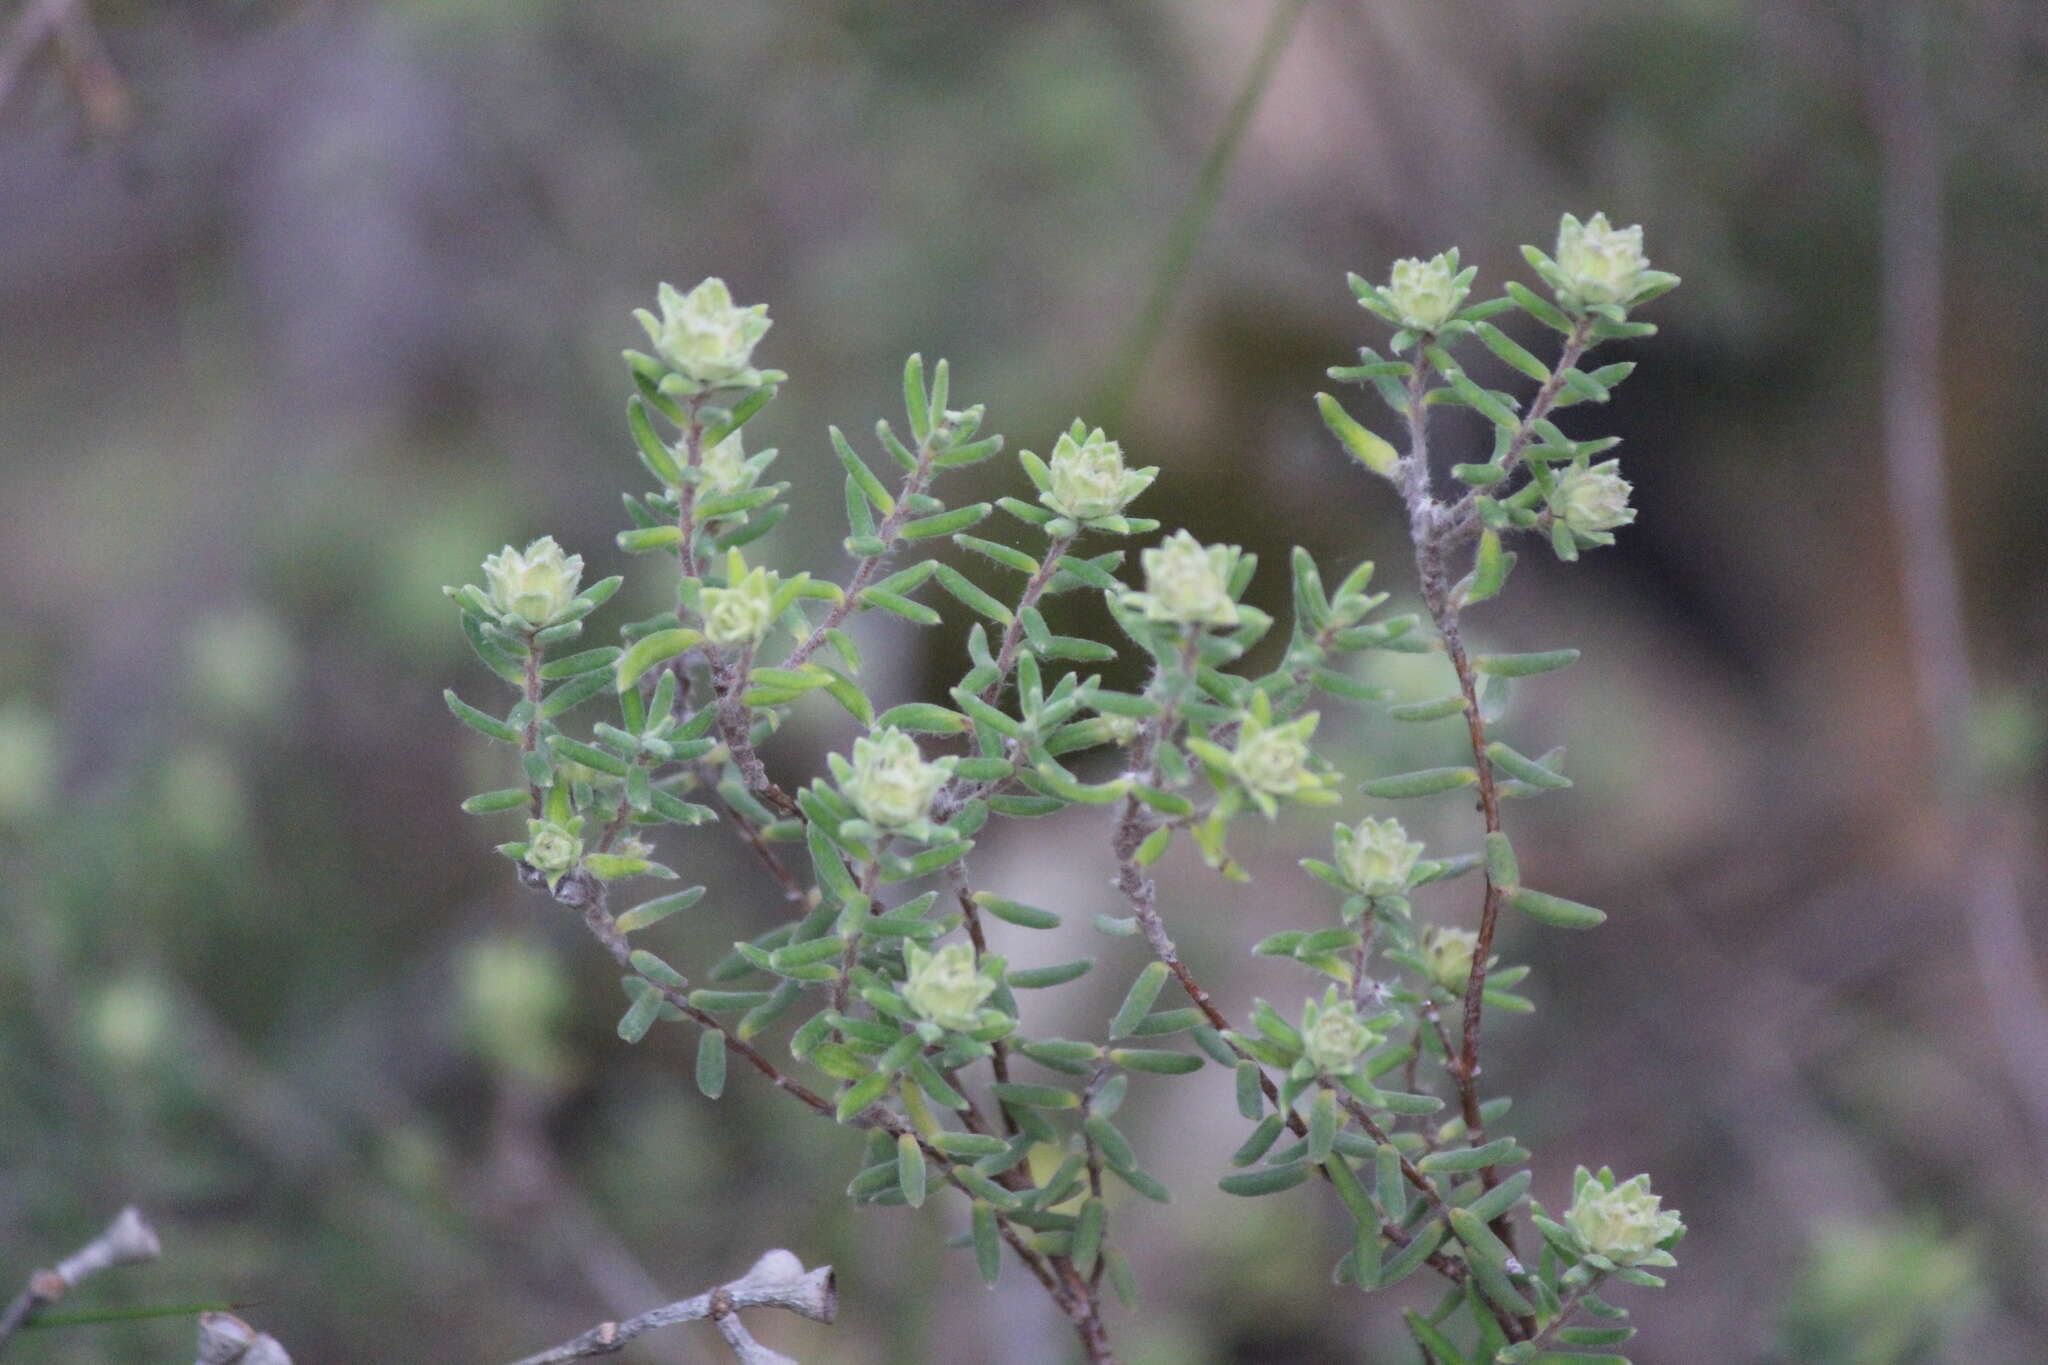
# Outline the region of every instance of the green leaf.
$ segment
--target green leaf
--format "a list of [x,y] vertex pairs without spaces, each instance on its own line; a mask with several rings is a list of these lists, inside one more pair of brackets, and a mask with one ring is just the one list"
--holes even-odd
[[726,1077],[726,1035],[719,1029],[707,1030],[700,1036],[695,1075],[697,1087],[707,1098],[716,1099],[722,1095]]
[[471,796],[461,803],[461,809],[470,814],[488,814],[526,807],[532,799],[528,789],[522,787],[495,790]]
[[939,612],[925,605],[875,587],[870,587],[861,593],[860,600],[863,605],[882,608],[922,626],[936,625],[942,618]]
[[462,701],[450,688],[444,691],[444,701],[452,713],[467,726],[492,739],[508,743],[519,744],[522,737],[520,731]]
[[[1411,1310],[1405,1314],[1405,1320],[1418,1345],[1439,1365],[1474,1365],[1445,1336],[1422,1315]],[[1391,1282],[1384,1269],[1380,1280],[1381,1286]]]
[[1100,1252],[1106,1221],[1106,1208],[1101,1198],[1089,1197],[1083,1204],[1077,1219],[1069,1254],[1075,1265],[1084,1275],[1092,1272]]
[[1218,1186],[1226,1193],[1242,1197],[1255,1197],[1276,1193],[1296,1187],[1307,1180],[1313,1168],[1306,1163],[1297,1161],[1286,1165],[1227,1175],[1219,1179]]
[[1489,878],[1495,886],[1502,888],[1511,894],[1519,885],[1520,877],[1518,861],[1508,837],[1503,832],[1495,831],[1487,834],[1485,841],[1486,860]]
[[1511,1210],[1527,1192],[1533,1179],[1533,1173],[1525,1169],[1515,1173],[1468,1205],[1475,1217],[1489,1223]]
[[906,1132],[898,1135],[896,1142],[897,1149],[898,1183],[910,1207],[921,1207],[925,1197],[927,1172],[924,1155],[915,1133]]
[[858,1115],[880,1099],[888,1090],[894,1077],[888,1072],[878,1070],[852,1085],[839,1097],[836,1107],[836,1116],[839,1122],[846,1122]]
[[849,475],[868,501],[885,516],[894,511],[895,501],[878,478],[865,464],[853,449],[840,429],[835,426],[828,428],[828,435],[835,452]]
[[1078,1096],[1072,1091],[1056,1086],[1009,1082],[995,1082],[990,1085],[991,1094],[1006,1104],[1045,1109],[1077,1109],[1080,1103]]
[[1387,713],[1393,719],[1412,722],[1433,721],[1464,713],[1466,705],[1463,693],[1454,693],[1430,700],[1396,704],[1389,707]]
[[1155,1074],[1170,1075],[1190,1074],[1203,1068],[1204,1063],[1201,1056],[1160,1049],[1114,1048],[1107,1053],[1111,1061],[1128,1069]]
[[1311,1106],[1308,1137],[1307,1160],[1320,1165],[1330,1158],[1339,1124],[1337,1101],[1334,1092],[1323,1088],[1317,1094]]
[[1561,790],[1572,786],[1572,781],[1556,771],[1521,754],[1497,739],[1486,746],[1487,756],[1496,766],[1518,780],[1543,790]]
[[1437,1151],[1424,1155],[1416,1164],[1425,1173],[1459,1173],[1473,1171],[1508,1160],[1519,1148],[1513,1137],[1501,1137],[1477,1148],[1457,1148]]
[[906,360],[903,378],[903,386],[905,409],[914,436],[920,443],[927,439],[931,430],[931,401],[926,388],[921,353],[912,353]]
[[906,522],[899,529],[899,537],[907,542],[959,532],[981,521],[989,514],[993,504],[982,502],[943,513]]
[[1524,914],[1553,927],[1568,929],[1585,929],[1597,926],[1607,918],[1606,913],[1592,906],[1520,887],[1509,896],[1509,903]]
[[1316,393],[1315,399],[1325,424],[1354,458],[1375,474],[1392,479],[1399,461],[1399,454],[1391,444],[1352,418],[1334,398],[1324,393]]
[[1388,799],[1406,799],[1440,794],[1474,784],[1479,779],[1476,770],[1467,765],[1423,770],[1374,779],[1364,783],[1361,789],[1366,795]]
[[1551,376],[1548,368],[1537,358],[1491,323],[1482,321],[1476,325],[1475,330],[1489,350],[1506,363],[1526,376],[1539,382],[1547,382]]
[[671,488],[682,486],[683,478],[672,453],[655,430],[643,399],[637,395],[628,399],[628,425],[641,459],[658,481]]
[[634,642],[620,657],[615,666],[616,691],[623,692],[635,685],[647,670],[685,652],[702,641],[701,632],[684,628],[672,628],[654,632]]
[[657,991],[643,988],[642,993],[636,996],[617,1026],[618,1037],[630,1044],[639,1042],[647,1033],[658,1016],[665,1000]]
[[1531,676],[1564,668],[1577,661],[1582,653],[1577,648],[1568,648],[1550,651],[1501,655],[1476,655],[1471,662],[1478,671],[1498,676],[1509,677]]
[[652,527],[632,529],[618,532],[615,539],[620,548],[630,553],[645,553],[670,549],[680,544],[683,537],[681,528],[676,525],[665,524]]
[[1260,1080],[1262,1072],[1257,1063],[1249,1060],[1241,1060],[1236,1065],[1236,1102],[1240,1113],[1247,1119],[1259,1119],[1264,1111],[1264,1097]]
[[1110,1022],[1109,1036],[1113,1038],[1127,1037],[1151,1009],[1162,989],[1169,973],[1166,963],[1155,960],[1149,963],[1138,973],[1119,1008]]
[[985,1285],[992,1287],[997,1283],[1001,1268],[1001,1249],[995,1209],[987,1202],[976,1200],[972,1205],[971,1234],[978,1271]]
[[548,744],[557,759],[579,763],[601,773],[615,777],[625,777],[630,766],[623,760],[610,753],[559,734],[549,736]]
[[957,570],[946,564],[940,564],[936,571],[937,580],[943,588],[969,608],[991,618],[1006,627],[1013,623],[1014,617],[1010,609],[976,586]]
[[998,918],[1023,928],[1045,930],[1056,928],[1061,922],[1060,916],[1052,912],[1005,899],[986,892],[976,892],[973,897],[975,903]]
[[914,702],[893,706],[875,719],[877,727],[892,727],[921,733],[940,734],[962,733],[969,728],[969,721],[957,712],[934,704]]

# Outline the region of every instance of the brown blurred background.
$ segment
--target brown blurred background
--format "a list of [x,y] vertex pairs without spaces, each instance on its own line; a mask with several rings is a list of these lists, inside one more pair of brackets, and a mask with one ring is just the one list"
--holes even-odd
[[[776,319],[759,357],[795,377],[754,438],[780,446],[797,510],[763,548],[779,567],[834,571],[840,485],[822,431],[890,415],[903,354],[943,355],[1015,449],[1107,405],[1150,276],[1272,13],[1250,0],[689,3],[684,0],[92,3],[14,3],[0,83],[0,1280],[68,1251],[128,1199],[159,1218],[166,1259],[95,1283],[92,1304],[238,1298],[304,1362],[503,1360],[735,1274],[769,1245],[842,1267],[837,1327],[762,1321],[760,1335],[809,1361],[1016,1363],[1065,1359],[1067,1331],[1015,1266],[993,1293],[935,1239],[957,1210],[853,1212],[838,1194],[857,1144],[739,1077],[716,1105],[691,1087],[686,1030],[620,1045],[611,973],[554,907],[520,891],[459,798],[504,776],[440,706],[442,686],[490,694],[439,591],[504,542],[550,532],[611,573],[620,488],[641,486],[622,420],[630,308],[714,272]],[[1686,277],[1609,409],[1574,409],[1575,431],[1617,431],[1642,515],[1617,546],[1567,568],[1536,554],[1474,629],[1507,647],[1583,646],[1575,672],[1523,689],[1509,728],[1526,749],[1569,743],[1576,790],[1512,814],[1534,881],[1614,912],[1586,937],[1510,927],[1541,1009],[1490,1028],[1489,1086],[1520,1097],[1512,1127],[1540,1153],[1538,1196],[1559,1202],[1575,1161],[1647,1171],[1693,1226],[1670,1290],[1632,1293],[1644,1363],[2048,1360],[2048,1020],[2040,985],[2048,480],[2048,8],[2021,2],[1312,0],[1290,40],[1115,436],[1166,473],[1139,510],[1260,551],[1271,604],[1291,542],[1334,564],[1374,556],[1399,605],[1414,582],[1390,496],[1338,456],[1308,398],[1376,332],[1342,281],[1457,242],[1490,294],[1567,210],[1644,223],[1653,263]],[[1111,1325],[1133,1363],[1409,1361],[1393,1296],[1330,1288],[1346,1227],[1332,1200],[1231,1201],[1213,1186],[1243,1128],[1212,1074],[1135,1086],[1135,1137],[1178,1201],[1116,1210],[1147,1297]],[[1260,935],[1331,909],[1291,862],[1325,844],[1322,816],[1283,822],[1251,857],[1255,886],[1227,889],[1178,856],[1165,869],[1168,918],[1220,996],[1293,998],[1307,983],[1243,952]],[[1107,836],[1086,817],[1003,830],[976,857],[986,886],[1066,913],[1069,927],[1023,956],[1104,958],[1064,1028],[1096,1029],[1143,948],[1086,927],[1111,902]],[[774,899],[710,830],[668,850],[714,894],[662,943],[692,965],[772,920]],[[11,1348],[24,1362],[171,1361],[189,1342],[185,1324],[35,1332]],[[1355,777],[1445,760],[1452,738],[1340,709],[1335,758]],[[869,631],[892,701],[927,692],[960,668],[957,635]],[[820,710],[768,756],[798,779],[844,731]],[[718,1349],[685,1328],[624,1358],[679,1363]],[[1460,847],[1459,812],[1401,808],[1412,828]],[[1433,696],[1436,665],[1394,658],[1388,685]],[[1014,493],[1022,475],[1004,458],[960,484]],[[1469,918],[1472,888],[1452,883],[1423,912]],[[1947,467],[1948,518],[1914,474]],[[660,604],[665,581],[643,560],[638,603]]]

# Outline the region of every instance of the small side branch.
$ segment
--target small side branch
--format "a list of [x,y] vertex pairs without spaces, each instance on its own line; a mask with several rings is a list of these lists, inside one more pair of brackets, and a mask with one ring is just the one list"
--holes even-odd
[[25,1286],[0,1315],[0,1350],[41,1311],[58,1301],[85,1280],[107,1269],[154,1259],[161,1253],[156,1232],[135,1207],[124,1208],[101,1234],[53,1268],[33,1271]]
[[513,1365],[551,1365],[620,1353],[629,1342],[653,1329],[689,1322],[712,1319],[743,1365],[795,1365],[789,1358],[760,1345],[745,1330],[737,1316],[740,1309],[763,1306],[783,1308],[815,1321],[831,1323],[836,1313],[836,1280],[830,1265],[806,1270],[794,1253],[779,1249],[766,1252],[744,1276],[694,1297],[659,1307],[626,1320],[601,1322],[568,1342],[522,1359]]

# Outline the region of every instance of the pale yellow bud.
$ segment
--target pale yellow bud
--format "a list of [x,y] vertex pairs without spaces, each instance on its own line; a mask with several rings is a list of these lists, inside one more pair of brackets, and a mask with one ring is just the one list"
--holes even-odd
[[1408,838],[1402,825],[1394,819],[1377,820],[1367,817],[1354,827],[1337,826],[1335,833],[1335,849],[1339,868],[1362,894],[1377,896],[1394,896],[1406,891],[1424,846]]
[[660,356],[680,373],[706,389],[752,381],[750,361],[754,347],[770,326],[766,305],[736,306],[725,283],[716,277],[706,279],[686,295],[664,282],[657,293],[662,316],[658,319],[644,309],[635,313]]
[[1597,213],[1583,225],[1569,213],[1562,218],[1557,245],[1556,262],[1565,277],[1570,294],[1585,304],[1625,304],[1636,292],[1649,263],[1642,250],[1642,227],[1612,228],[1604,213]]
[[1618,461],[1610,460],[1594,466],[1567,469],[1560,476],[1550,498],[1551,510],[1574,531],[1593,533],[1610,531],[1633,522],[1637,514],[1629,504],[1631,485],[1618,474]]
[[553,623],[569,609],[577,593],[583,569],[581,556],[566,556],[552,537],[541,537],[521,552],[508,545],[485,560],[482,566],[491,604],[501,613],[517,617],[536,629]]
[[1444,253],[1425,261],[1412,257],[1395,262],[1384,297],[1399,315],[1403,326],[1420,332],[1434,333],[1452,318],[1469,291],[1469,285],[1461,281],[1454,253]]
[[851,768],[842,788],[863,818],[882,829],[894,829],[925,821],[933,799],[950,777],[953,759],[925,760],[913,737],[891,726],[854,742]]
[[915,944],[905,945],[905,960],[909,975],[902,994],[920,1016],[943,1028],[966,1031],[978,1025],[980,1008],[997,987],[995,981],[980,973],[972,945],[954,942],[931,954]]
[[1661,1198],[1651,1192],[1649,1176],[1639,1175],[1610,1189],[1601,1177],[1583,1176],[1573,1203],[1564,1216],[1563,1223],[1585,1250],[1622,1266],[1635,1265],[1651,1258],[1660,1244],[1684,1228],[1678,1212],[1661,1210]]

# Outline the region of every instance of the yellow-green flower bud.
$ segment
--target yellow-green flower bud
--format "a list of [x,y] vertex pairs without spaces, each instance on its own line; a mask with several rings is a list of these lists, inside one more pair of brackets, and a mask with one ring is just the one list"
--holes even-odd
[[1041,501],[1055,511],[1081,521],[1117,514],[1155,479],[1158,469],[1133,470],[1126,468],[1120,443],[1107,439],[1099,427],[1078,441],[1071,433],[1062,433],[1048,462],[1049,488],[1041,494]]
[[22,702],[10,702],[0,708],[0,826],[25,820],[49,799],[57,765],[57,733],[54,723],[42,712]]
[[1320,1003],[1312,999],[1306,1003],[1301,1031],[1304,1058],[1320,1075],[1335,1076],[1352,1074],[1365,1054],[1380,1044],[1381,1038],[1360,1019],[1354,1001],[1341,998],[1333,986]]
[[1581,1170],[1575,1198],[1562,1221],[1585,1252],[1603,1257],[1619,1266],[1631,1266],[1658,1258],[1659,1245],[1684,1229],[1679,1212],[1660,1210],[1661,1198],[1651,1192],[1650,1179],[1645,1173],[1615,1186],[1611,1170],[1592,1175]]
[[478,1052],[492,1064],[532,1083],[550,1087],[565,1078],[570,1062],[558,1036],[571,1002],[571,990],[557,956],[542,945],[507,933],[476,941],[459,962],[459,988],[464,1032]]
[[552,537],[541,537],[520,553],[507,544],[499,553],[487,557],[482,566],[491,603],[501,614],[516,616],[535,629],[552,624],[567,611],[576,596],[583,570],[581,556],[566,556]]
[[102,1052],[112,1061],[125,1068],[140,1067],[155,1059],[176,1033],[176,1005],[158,977],[142,971],[128,971],[100,989],[88,1022],[90,1034]]
[[1394,264],[1389,284],[1381,295],[1397,312],[1403,326],[1419,332],[1434,333],[1452,318],[1469,292],[1469,277],[1460,274],[1457,264],[1457,252],[1453,251],[1438,255],[1426,261],[1415,258],[1401,259]]
[[1141,555],[1146,585],[1144,592],[1128,594],[1125,602],[1143,611],[1149,619],[1196,625],[1233,626],[1239,621],[1238,608],[1229,591],[1230,574],[1242,552],[1235,546],[1204,546],[1184,529]]
[[1311,768],[1312,751],[1309,743],[1320,717],[1314,712],[1278,725],[1272,724],[1270,698],[1259,691],[1241,721],[1235,747],[1228,756],[1228,767],[1268,818],[1277,812],[1277,798],[1285,797],[1311,804],[1327,804],[1337,798],[1332,788],[1336,775]]
[[902,995],[924,1019],[945,1029],[968,1030],[978,1025],[981,1006],[996,989],[996,982],[980,972],[972,945],[955,942],[930,953],[913,943],[905,946],[907,979]]
[[551,821],[534,819],[528,821],[528,843],[524,861],[546,877],[551,888],[580,863],[584,847],[580,837],[581,821],[579,817],[566,826]]
[[855,741],[844,792],[863,818],[881,829],[897,829],[925,821],[934,797],[950,778],[954,759],[925,760],[915,740],[908,734],[891,726]]
[[1472,931],[1442,926],[1432,926],[1425,930],[1420,944],[1421,954],[1431,980],[1446,990],[1461,994],[1465,990],[1471,973],[1478,935]]
[[[750,466],[743,447],[742,433],[735,433],[701,452],[698,465],[701,475],[699,490],[701,496],[722,496],[747,491],[755,483],[756,471]],[[686,449],[677,453],[686,457]]]
[[664,282],[659,288],[660,319],[643,309],[634,312],[660,356],[681,374],[706,389],[752,383],[756,375],[750,366],[752,350],[771,325],[766,305],[736,306],[724,281],[715,277],[706,279],[686,295]]
[[1618,474],[1618,460],[1610,460],[1597,465],[1570,467],[1560,474],[1549,500],[1553,513],[1575,532],[1590,533],[1607,532],[1633,522],[1637,514],[1629,504],[1631,485]]
[[1567,292],[1583,304],[1625,304],[1634,296],[1650,263],[1642,251],[1642,227],[1612,228],[1604,213],[1597,213],[1583,225],[1570,213],[1562,217],[1557,245],[1556,262],[1566,280]]
[[1334,838],[1337,865],[1358,891],[1370,896],[1395,896],[1407,890],[1424,845],[1408,838],[1404,828],[1396,819],[1377,820],[1367,817],[1354,827],[1336,826]]
[[761,567],[756,567],[723,588],[704,588],[700,595],[706,637],[714,644],[727,647],[750,646],[759,643],[773,623],[778,576]]

